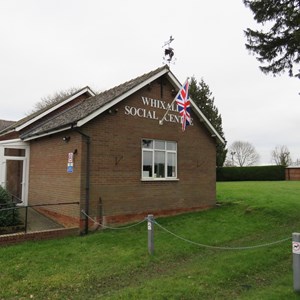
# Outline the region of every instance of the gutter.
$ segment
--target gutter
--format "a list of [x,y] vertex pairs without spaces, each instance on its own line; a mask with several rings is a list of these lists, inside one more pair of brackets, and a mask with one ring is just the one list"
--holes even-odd
[[77,132],[81,135],[81,136],[85,138],[86,142],[86,148],[87,152],[86,159],[86,178],[85,197],[85,214],[86,212],[85,221],[85,228],[84,233],[87,234],[88,234],[89,225],[88,224],[88,219],[87,215],[89,215],[90,195],[90,143],[91,139],[90,136],[89,136],[81,131],[77,128],[72,128]]

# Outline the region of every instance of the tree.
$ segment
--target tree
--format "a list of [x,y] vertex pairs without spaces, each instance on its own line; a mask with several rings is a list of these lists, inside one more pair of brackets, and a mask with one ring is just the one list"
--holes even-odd
[[288,166],[292,164],[292,160],[291,158],[289,148],[288,150],[287,146],[283,145],[284,146],[277,146],[271,153],[272,161],[274,161],[276,165]]
[[229,148],[228,153],[229,153],[231,157],[226,159],[230,162],[231,159],[231,165],[234,166],[241,166],[239,167],[247,166],[251,166],[255,164],[259,161],[259,155],[256,151],[253,145],[248,142],[239,141],[235,141]]
[[293,165],[296,166],[300,166],[300,159],[298,158],[294,161]]
[[295,76],[300,78],[300,73],[295,74],[295,65],[299,64],[300,60],[299,51],[300,53],[300,0],[243,0],[246,7],[250,8],[254,15],[254,19],[260,24],[263,25],[270,24],[265,31],[259,30],[253,30],[248,28],[245,32],[248,43],[246,44],[246,48],[257,55],[257,60],[265,65],[260,66],[261,71],[265,73],[273,73],[274,76],[288,70],[290,76]]
[[54,93],[54,94],[46,96],[47,97],[42,97],[40,101],[35,104],[33,109],[32,110],[29,114],[33,113],[55,104],[70,96],[79,90],[79,88],[78,88],[73,87],[68,89],[59,91]]
[[[218,111],[217,107],[214,104],[214,99],[208,85],[204,82],[203,78],[198,84],[196,79],[192,76],[189,89],[190,96],[217,131],[221,137],[225,140],[222,125],[222,118]],[[217,166],[223,166],[226,156],[227,152],[226,145],[226,141],[224,145],[218,141],[216,146],[217,150],[216,161]]]

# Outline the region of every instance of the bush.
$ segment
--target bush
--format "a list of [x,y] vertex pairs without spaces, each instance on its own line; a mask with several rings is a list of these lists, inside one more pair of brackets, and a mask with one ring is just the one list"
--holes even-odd
[[11,198],[9,194],[5,189],[0,186],[0,227],[12,226],[20,224],[19,214],[17,209],[12,209],[15,208],[15,204],[11,202]]
[[221,167],[217,168],[217,181],[272,181],[285,180],[285,166],[257,166],[255,167]]

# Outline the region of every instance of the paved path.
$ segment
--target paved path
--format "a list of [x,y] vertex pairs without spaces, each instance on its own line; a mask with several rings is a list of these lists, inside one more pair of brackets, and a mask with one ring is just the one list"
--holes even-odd
[[[54,229],[61,228],[65,228],[62,225],[43,215],[32,208],[28,208],[27,219],[27,232],[40,231]],[[20,209],[20,214],[21,218],[25,220],[25,207],[24,209]]]

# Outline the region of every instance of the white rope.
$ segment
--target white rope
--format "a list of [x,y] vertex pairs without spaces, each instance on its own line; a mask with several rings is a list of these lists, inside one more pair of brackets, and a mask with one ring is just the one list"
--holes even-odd
[[166,232],[179,239],[194,245],[202,247],[211,249],[226,250],[246,250],[259,248],[266,247],[278,244],[288,240],[292,240],[292,237],[285,238],[283,239],[268,243],[257,245],[252,246],[234,247],[214,246],[200,243],[196,242],[193,241],[180,236],[172,232],[161,225],[156,221],[148,218],[147,217],[142,220],[139,222],[128,226],[120,227],[110,227],[95,221],[94,219],[87,214],[86,214],[84,210],[81,210],[82,214],[83,214],[92,221],[93,221],[95,225],[98,225],[104,228],[108,229],[119,230],[128,229],[136,226],[146,221],[151,222],[159,227]]
[[118,227],[111,227],[104,225],[100,223],[98,224],[102,227],[108,229],[120,230],[127,229],[134,227],[141,224],[142,223],[146,221],[146,219],[144,219],[139,222],[128,226]]
[[146,221],[147,218],[146,218],[139,222],[128,226],[118,227],[113,227],[107,226],[96,221],[91,217],[90,216],[86,214],[84,210],[81,210],[82,214],[83,214],[92,221],[93,221],[95,225],[98,225],[106,229],[120,230],[127,229],[134,227]]
[[205,244],[198,243],[187,239],[180,236],[172,232],[165,228],[161,225],[155,221],[152,222],[168,233],[172,235],[177,238],[189,243],[202,247],[209,248],[209,249],[228,250],[247,250],[252,249],[265,247],[281,243],[288,240],[292,239],[292,237],[287,238],[283,239],[273,242],[263,244],[259,245],[252,246],[238,247],[231,247],[213,246]]

